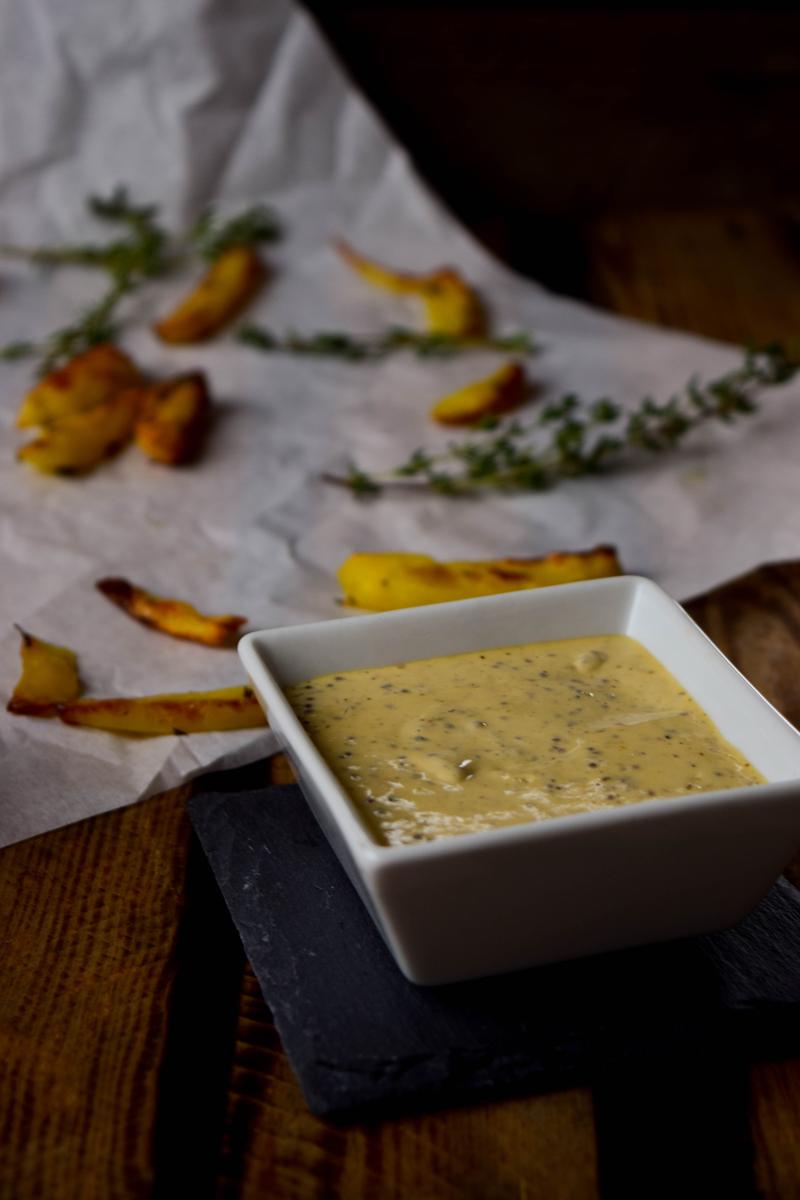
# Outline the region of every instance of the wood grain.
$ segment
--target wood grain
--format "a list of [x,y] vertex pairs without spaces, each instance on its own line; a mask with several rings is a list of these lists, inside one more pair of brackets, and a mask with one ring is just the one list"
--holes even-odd
[[800,1059],[754,1065],[750,1073],[750,1125],[755,1153],[754,1158],[755,1180],[759,1196],[787,1200],[792,1200],[800,1194],[800,1141],[797,1136],[798,1122],[800,1118]]
[[788,562],[769,565],[746,574],[717,589],[687,602],[686,609],[715,642],[736,664],[743,673],[793,724],[800,726],[800,562]]
[[589,294],[596,302],[621,314],[743,345],[800,336],[800,264],[797,213],[784,212],[768,218],[746,209],[722,208],[710,211],[681,209],[666,211],[661,209],[605,214],[587,223],[585,237]]
[[176,937],[183,904],[183,866],[189,833],[184,789],[133,808],[79,824],[4,850],[0,875],[0,922],[3,970],[0,1008],[0,1196],[7,1200],[73,1197],[88,1200],[150,1196],[153,1182],[152,1143],[158,1084],[176,963]]

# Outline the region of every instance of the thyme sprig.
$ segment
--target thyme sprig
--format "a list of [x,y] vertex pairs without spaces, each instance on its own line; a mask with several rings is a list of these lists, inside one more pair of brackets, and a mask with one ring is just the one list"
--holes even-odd
[[40,342],[16,342],[0,349],[0,358],[9,361],[35,356],[39,358],[38,374],[46,374],[64,360],[93,346],[114,338],[119,330],[114,316],[122,298],[149,279],[166,274],[175,263],[176,257],[168,236],[156,221],[158,209],[154,206],[133,204],[125,187],[117,187],[108,197],[90,196],[86,204],[90,213],[100,221],[122,226],[126,231],[124,235],[105,243],[87,243],[29,248],[5,245],[0,246],[0,255],[22,258],[39,265],[56,266],[73,265],[99,269],[110,277],[109,287],[96,303],[87,308],[67,325],[54,331]]
[[261,206],[249,209],[225,221],[218,220],[213,211],[206,212],[185,237],[171,237],[158,222],[158,206],[134,203],[125,187],[119,186],[107,196],[89,196],[87,210],[99,221],[121,227],[124,232],[118,237],[103,243],[92,242],[33,247],[0,244],[0,256],[20,258],[35,264],[54,267],[69,265],[97,269],[109,276],[109,287],[97,302],[86,309],[67,325],[54,331],[41,341],[17,341],[0,348],[0,361],[10,362],[30,357],[39,357],[38,374],[45,374],[65,360],[95,345],[113,339],[119,332],[117,312],[120,301],[147,281],[165,275],[184,260],[188,253],[196,252],[206,259],[213,259],[231,245],[271,240],[279,235],[277,222],[269,210]]
[[11,342],[0,348],[0,361],[13,362],[21,360],[35,355],[37,351],[37,344],[31,341],[19,340],[20,341]]
[[705,384],[693,377],[681,392],[662,402],[646,396],[632,411],[605,397],[588,403],[572,393],[542,408],[535,422],[523,425],[516,419],[504,424],[498,419],[488,419],[479,426],[479,435],[450,444],[441,454],[417,448],[407,460],[386,474],[375,475],[353,465],[345,476],[325,476],[328,481],[347,487],[358,496],[376,495],[388,484],[412,484],[453,496],[484,490],[545,490],[566,479],[589,475],[618,466],[640,451],[662,453],[676,449],[692,431],[708,422],[732,423],[757,411],[757,392],[790,381],[800,371],[800,361],[792,358],[780,343],[745,350],[742,366]]
[[252,245],[277,240],[281,234],[281,228],[276,215],[265,205],[257,205],[225,221],[218,220],[212,209],[202,214],[190,231],[189,241],[203,258],[211,262],[234,245]]
[[87,308],[71,323],[51,333],[36,350],[40,358],[37,373],[43,377],[61,363],[92,347],[115,339],[119,331],[119,324],[114,315],[118,302],[130,288],[123,282],[111,287],[97,303]]
[[82,243],[51,246],[27,247],[5,244],[0,245],[0,256],[21,258],[38,265],[53,266],[75,265],[100,269],[109,274],[114,284],[130,287],[136,282],[163,274],[173,265],[167,233],[156,223],[157,207],[132,203],[125,187],[117,187],[108,197],[90,196],[87,201],[88,211],[99,220],[120,225],[126,229],[125,235],[105,243]]
[[50,372],[62,362],[96,345],[113,340],[118,334],[119,326],[114,317],[116,306],[128,288],[122,283],[110,287],[97,303],[83,310],[73,322],[54,331],[40,342],[20,341],[10,343],[0,349],[0,361],[11,362],[34,357],[38,357],[37,375],[42,376]]
[[519,354],[531,354],[535,348],[531,337],[526,332],[497,337],[461,338],[448,334],[422,332],[403,327],[391,327],[378,335],[362,337],[339,331],[321,331],[305,335],[291,330],[282,337],[263,327],[249,324],[238,328],[235,337],[238,342],[267,353],[284,353],[302,356],[335,358],[351,362],[374,361],[407,349],[424,358],[444,358],[475,349],[486,349]]

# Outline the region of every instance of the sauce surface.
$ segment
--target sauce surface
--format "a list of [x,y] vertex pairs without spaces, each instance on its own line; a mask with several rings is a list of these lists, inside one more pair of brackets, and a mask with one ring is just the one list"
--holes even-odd
[[721,735],[708,716],[674,678],[638,641],[624,635],[607,635],[508,647],[320,676],[286,689],[288,699],[314,742],[356,804],[372,835],[383,844],[397,845],[660,798],[761,783],[764,777]]

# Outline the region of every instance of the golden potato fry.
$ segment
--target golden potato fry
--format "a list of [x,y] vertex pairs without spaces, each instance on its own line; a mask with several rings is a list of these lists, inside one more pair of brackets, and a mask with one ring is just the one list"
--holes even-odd
[[453,392],[439,400],[430,411],[431,418],[441,424],[452,426],[471,425],[485,417],[508,412],[520,406],[525,400],[525,377],[521,365],[512,362],[504,365],[488,376]]
[[431,333],[466,339],[482,336],[486,330],[485,315],[478,295],[454,269],[443,268],[430,275],[425,289],[421,294],[427,329]]
[[599,546],[592,550],[570,553],[555,553],[536,558],[507,558],[492,560],[441,563],[426,555],[403,553],[354,553],[347,558],[337,573],[347,604],[375,611],[383,611],[617,575],[622,571],[615,549],[609,546]]
[[42,425],[94,407],[110,399],[115,393],[140,381],[141,375],[132,360],[114,345],[107,343],[92,348],[74,357],[61,368],[51,372],[38,382],[26,396],[17,414],[16,423],[20,428]]
[[335,248],[345,263],[369,283],[376,287],[394,294],[420,294],[424,289],[428,276],[400,271],[370,259],[363,255],[341,238],[334,242]]
[[138,409],[139,397],[138,389],[132,388],[118,393],[106,401],[82,412],[77,412],[49,423],[39,437],[19,449],[16,457],[45,473],[66,475],[86,473],[129,443]]
[[133,618],[150,627],[177,638],[188,640],[211,646],[228,646],[234,642],[239,629],[247,621],[246,617],[231,615],[204,615],[188,603],[173,599],[156,596],[122,578],[109,577],[99,580],[95,586],[105,596]]
[[135,445],[152,460],[169,465],[178,465],[192,461],[198,453],[207,421],[210,404],[210,399],[205,377],[200,371],[174,377],[142,389],[140,408],[134,431]]
[[252,689],[245,685],[209,691],[163,694],[131,698],[85,699],[62,705],[58,711],[59,718],[67,724],[84,726],[114,732],[153,736],[234,730],[266,725],[266,719]]
[[443,267],[424,274],[414,274],[396,270],[365,257],[343,240],[337,240],[335,246],[342,259],[367,282],[378,288],[397,294],[418,296],[422,302],[428,332],[463,338],[478,337],[485,332],[485,320],[479,297],[453,268]]
[[17,626],[21,639],[20,651],[22,666],[21,676],[7,705],[8,711],[15,714],[42,717],[54,716],[60,703],[73,701],[81,695],[82,687],[78,672],[76,654],[70,649],[49,643],[33,636]]
[[154,325],[154,332],[162,341],[172,344],[187,344],[203,341],[215,335],[246,306],[266,279],[266,269],[256,250],[250,245],[236,245],[225,251],[216,259],[196,286],[177,306],[173,311]]

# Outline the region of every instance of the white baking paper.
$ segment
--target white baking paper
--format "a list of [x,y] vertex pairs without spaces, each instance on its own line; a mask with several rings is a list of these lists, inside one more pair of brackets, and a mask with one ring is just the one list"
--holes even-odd
[[[244,680],[237,655],[167,639],[129,620],[93,589],[101,575],[121,574],[155,591],[191,600],[204,610],[243,612],[253,628],[340,616],[334,570],[353,549],[401,549],[457,558],[521,554],[615,542],[628,570],[651,575],[681,598],[764,561],[800,553],[799,396],[797,386],[771,394],[764,413],[742,429],[708,431],[685,452],[600,480],[567,484],[552,492],[458,502],[426,494],[393,494],[367,505],[319,480],[351,459],[373,467],[394,465],[416,446],[448,441],[425,417],[433,399],[498,362],[484,353],[434,364],[402,356],[367,366],[262,355],[224,339],[206,347],[167,350],[148,331],[148,323],[182,292],[185,280],[174,279],[139,293],[130,304],[126,348],[153,373],[197,367],[209,372],[219,418],[201,463],[185,471],[158,468],[131,450],[84,479],[47,478],[15,462],[14,412],[29,378],[25,364],[4,367],[0,500],[0,679],[8,694],[19,670],[15,620],[38,635],[75,649],[92,695],[126,695],[220,686]],[[492,260],[430,196],[363,98],[348,83],[307,16],[286,4],[253,0],[10,0],[0,11],[0,240],[34,243],[97,233],[84,213],[84,197],[124,181],[178,225],[211,201],[227,210],[266,200],[279,210],[287,235],[269,254],[275,275],[249,316],[278,330],[336,328],[365,333],[417,319],[413,304],[371,291],[345,268],[329,247],[336,233],[387,262],[423,269],[446,262],[457,265],[489,299],[496,331],[534,330],[542,351],[531,365],[543,396],[571,391],[632,401],[648,392],[663,397],[694,373],[707,376],[734,366],[739,354],[730,348],[618,319],[551,295]],[[3,714],[0,718],[0,845],[136,800],[212,766],[248,761],[273,748],[265,731],[138,740]],[[87,271],[48,273],[0,262],[0,342],[46,334],[96,296],[103,283]]]

